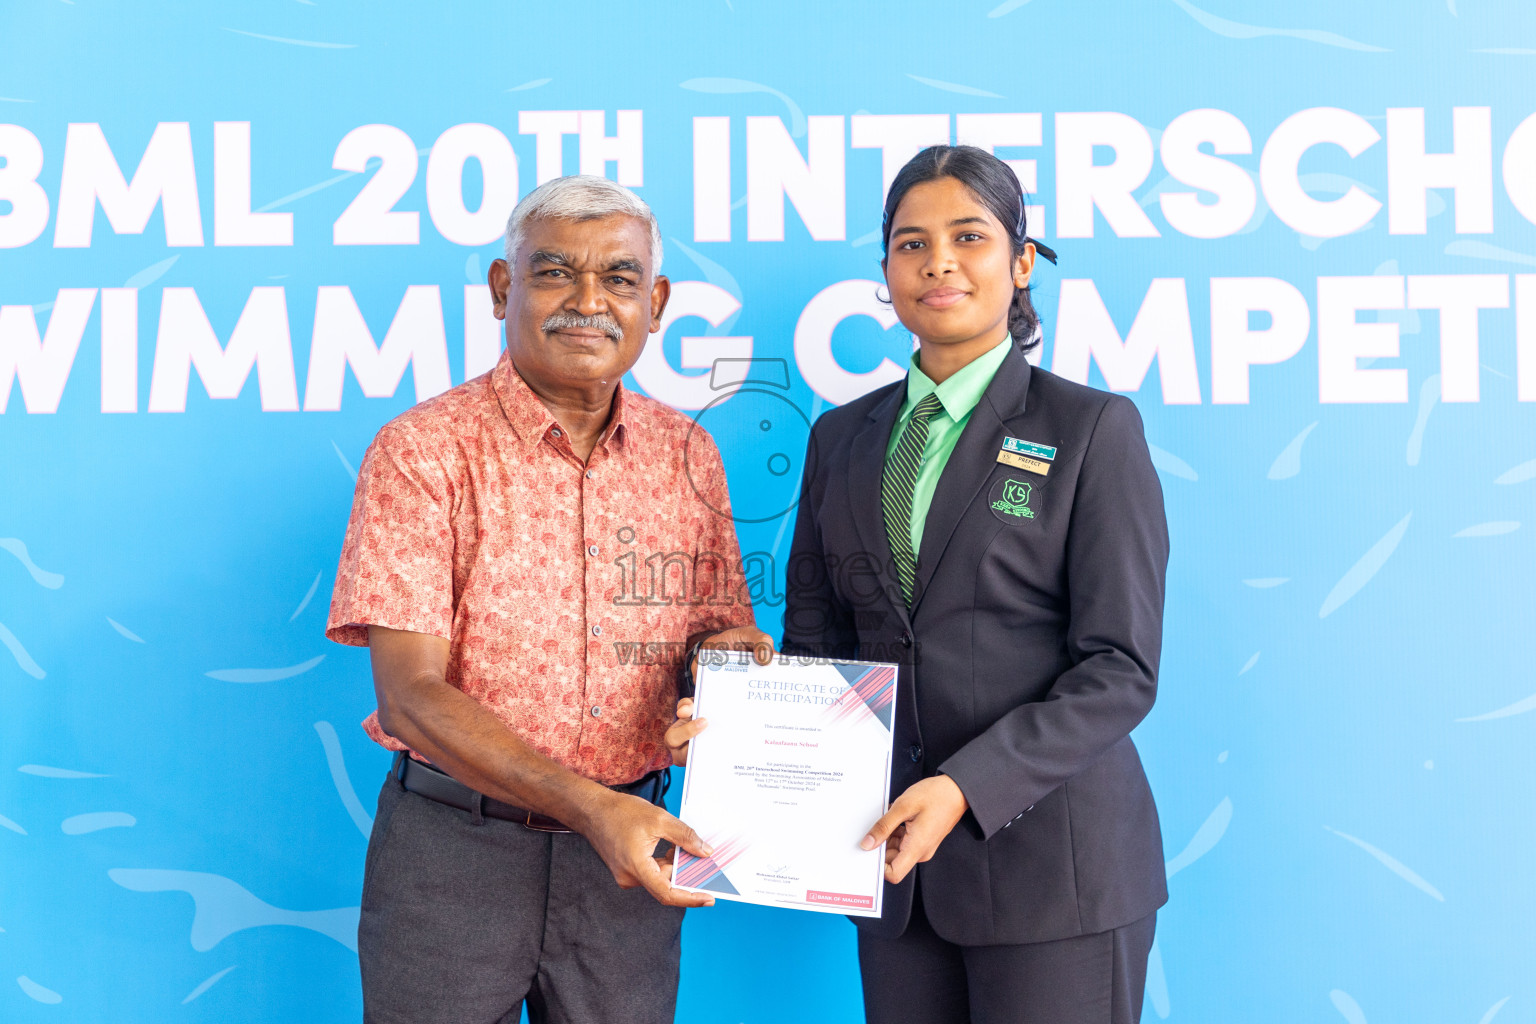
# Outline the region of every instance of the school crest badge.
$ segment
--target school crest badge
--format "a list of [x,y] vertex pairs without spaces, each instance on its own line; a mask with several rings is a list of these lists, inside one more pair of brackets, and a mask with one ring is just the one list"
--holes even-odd
[[1030,482],[1013,478],[1006,478],[993,487],[990,506],[995,515],[1006,522],[1035,518],[1035,510],[1029,506],[1035,489]]

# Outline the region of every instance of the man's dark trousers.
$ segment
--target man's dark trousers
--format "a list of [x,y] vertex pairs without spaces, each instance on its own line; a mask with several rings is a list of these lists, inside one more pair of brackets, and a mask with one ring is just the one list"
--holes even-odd
[[644,889],[621,890],[593,848],[579,834],[537,832],[504,820],[481,818],[404,790],[392,773],[381,791],[366,860],[359,931],[359,950],[366,1024],[463,1024],[477,1022],[516,1024],[525,999],[534,1024],[563,1024],[671,1022],[674,1016],[683,910],[658,904]]

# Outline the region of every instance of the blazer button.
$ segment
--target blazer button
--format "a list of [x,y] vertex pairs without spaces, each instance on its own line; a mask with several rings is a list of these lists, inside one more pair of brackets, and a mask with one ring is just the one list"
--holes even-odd
[[902,646],[906,648],[911,648],[913,644],[913,638],[909,632],[903,631],[898,638]]
[[923,750],[921,746],[914,744],[909,748],[909,755],[912,762],[917,762],[921,761],[923,754]]

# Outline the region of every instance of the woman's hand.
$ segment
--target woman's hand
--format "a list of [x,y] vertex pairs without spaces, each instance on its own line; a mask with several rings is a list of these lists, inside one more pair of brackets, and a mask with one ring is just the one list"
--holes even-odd
[[968,808],[968,802],[957,784],[946,775],[937,775],[912,784],[892,805],[889,811],[877,821],[860,845],[863,850],[872,850],[882,842],[887,842],[885,879],[892,884],[900,883],[917,864],[930,860],[943,840],[955,826]]
[[683,766],[687,763],[689,747],[692,739],[707,727],[707,719],[694,719],[694,701],[688,697],[679,701],[676,710],[676,720],[664,733],[664,740],[671,754],[674,765]]

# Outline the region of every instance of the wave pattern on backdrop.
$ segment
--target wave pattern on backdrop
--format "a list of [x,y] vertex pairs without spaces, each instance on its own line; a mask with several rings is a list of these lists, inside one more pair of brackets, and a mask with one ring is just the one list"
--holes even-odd
[[[720,441],[763,628],[778,631],[792,505],[808,425],[823,411],[901,376],[912,342],[877,296],[881,189],[921,146],[954,140],[993,147],[1029,188],[1031,231],[1062,254],[1037,277],[1045,367],[1135,397],[1167,496],[1173,543],[1161,701],[1136,734],[1163,814],[1171,892],[1149,969],[1148,1020],[1426,1020],[1531,1019],[1536,1007],[1526,936],[1535,913],[1534,683],[1521,642],[1536,611],[1536,100],[1536,7],[1522,0],[1417,4],[1183,0],[846,5],[699,0],[667,6],[588,4],[579,37],[563,9],[273,4],[227,9],[179,1],[153,8],[10,4],[0,25],[0,461],[0,961],[0,1019],[318,1021],[358,1018],[354,927],[374,791],[389,761],[356,726],[373,705],[366,655],[329,646],[320,635],[357,467],[375,430],[412,403],[490,368],[501,346],[483,279],[511,204],[553,174],[600,172],[636,188],[660,214],[675,302],[629,384],[695,415]],[[733,905],[688,915],[679,1021],[844,1022],[860,1014],[852,929],[843,920]]]

